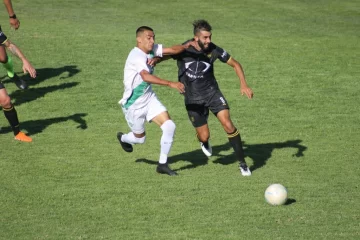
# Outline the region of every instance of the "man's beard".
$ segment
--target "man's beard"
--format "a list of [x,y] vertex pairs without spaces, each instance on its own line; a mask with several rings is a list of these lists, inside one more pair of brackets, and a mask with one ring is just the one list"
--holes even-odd
[[197,42],[203,52],[204,51],[209,47],[205,47],[203,43],[199,40]]

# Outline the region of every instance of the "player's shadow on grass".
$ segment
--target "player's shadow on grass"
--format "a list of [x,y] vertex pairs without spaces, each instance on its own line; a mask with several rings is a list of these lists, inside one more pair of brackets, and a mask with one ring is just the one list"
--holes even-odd
[[[49,79],[56,80],[55,76],[56,77],[60,77],[57,79],[64,79],[69,78],[77,74],[82,70],[78,69],[76,65],[69,65],[65,66],[56,68],[40,68],[36,69],[37,75],[35,79],[31,79],[29,75],[28,74],[20,77],[30,86],[33,86],[38,84],[44,81]],[[0,81],[7,84],[13,82],[6,76],[0,77]],[[63,75],[66,74],[65,76]]]
[[[250,169],[253,171],[264,166],[271,157],[273,150],[278,149],[289,148],[293,148],[297,150],[292,156],[292,158],[298,158],[304,156],[304,151],[306,151],[307,147],[300,144],[303,140],[289,140],[285,142],[266,143],[262,144],[243,144],[246,156],[251,158],[254,162]],[[225,165],[230,164],[237,162],[237,160],[234,153],[228,155],[224,155],[213,162]],[[227,144],[228,148],[223,150],[229,150],[230,146]],[[221,156],[220,154],[217,155]]]
[[[29,74],[21,77],[26,81],[30,88],[26,90],[16,90],[9,95],[11,98],[13,103],[18,106],[26,102],[30,102],[42,97],[49,93],[74,87],[80,83],[76,82],[61,83],[61,84],[35,88],[31,87],[38,84],[48,79],[54,78],[60,75],[59,79],[64,79],[69,78],[75,75],[81,71],[76,67],[78,66],[71,65],[57,68],[48,68],[36,69],[37,73],[37,77],[34,79],[30,79]],[[3,76],[0,80],[5,79],[2,83],[10,84],[11,80],[7,76]],[[67,76],[63,76],[64,73]]]
[[18,106],[24,103],[33,101],[39,98],[43,97],[47,94],[51,92],[55,92],[56,91],[74,87],[80,83],[77,82],[72,82],[68,83],[64,83],[57,85],[35,88],[30,88],[24,91],[22,90],[17,90],[9,94],[14,105]]
[[[251,158],[254,163],[250,168],[252,172],[264,166],[271,157],[273,150],[277,149],[288,148],[293,148],[297,150],[291,157],[302,157],[304,151],[306,151],[307,147],[300,144],[303,141],[299,140],[290,140],[285,142],[281,142],[258,144],[243,144],[246,156]],[[169,163],[174,163],[179,161],[183,161],[190,162],[190,164],[174,170],[182,170],[195,168],[201,166],[208,164],[208,159],[203,153],[201,149],[189,152],[187,152],[169,157]],[[225,165],[232,164],[238,162],[234,153],[232,153],[227,155],[220,152],[232,150],[231,146],[227,143],[225,144],[212,147],[213,151],[213,156],[209,159],[217,158],[212,162],[219,164]],[[150,164],[157,164],[157,161],[150,160],[146,159],[137,159],[136,162],[144,162]]]
[[[87,129],[87,124],[84,118],[88,114],[84,113],[78,113],[69,116],[63,117],[48,118],[48,119],[33,120],[22,122],[20,123],[20,127],[21,129],[25,129],[27,131],[28,135],[34,135],[42,132],[49,126],[53,124],[54,124],[71,120],[72,121],[76,122],[78,124],[76,128],[84,129],[82,130]],[[9,127],[5,127],[0,129],[0,133],[3,134],[7,133],[12,132],[10,125]]]

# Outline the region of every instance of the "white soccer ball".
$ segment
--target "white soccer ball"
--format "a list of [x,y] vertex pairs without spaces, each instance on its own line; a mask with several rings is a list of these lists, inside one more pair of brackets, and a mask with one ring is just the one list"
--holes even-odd
[[283,185],[279,184],[271,184],[265,191],[265,198],[268,203],[272,205],[284,205],[287,200],[287,190]]

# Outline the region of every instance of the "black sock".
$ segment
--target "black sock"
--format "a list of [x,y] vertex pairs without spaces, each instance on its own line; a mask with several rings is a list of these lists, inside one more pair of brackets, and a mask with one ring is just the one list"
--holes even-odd
[[14,135],[17,135],[20,131],[19,126],[19,122],[18,118],[17,113],[14,106],[13,105],[9,108],[3,108],[3,110],[4,114],[8,121],[11,126],[12,129],[14,133]]
[[230,143],[233,148],[236,155],[240,163],[246,163],[245,161],[245,157],[244,153],[241,139],[239,131],[236,128],[235,131],[232,133],[228,133],[228,138]]

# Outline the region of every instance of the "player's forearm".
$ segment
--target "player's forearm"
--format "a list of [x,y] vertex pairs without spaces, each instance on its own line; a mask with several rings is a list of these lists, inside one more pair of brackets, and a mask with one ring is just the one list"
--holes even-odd
[[160,64],[159,63],[170,59],[172,57],[169,55],[165,56],[164,56],[160,58],[161,57],[157,57],[153,58],[155,59],[154,63],[156,64]]
[[162,79],[150,74],[151,73],[143,73],[142,71],[141,76],[143,80],[143,81],[153,84],[161,85],[165,86],[169,86],[171,83],[172,82]]
[[242,87],[246,87],[247,85],[247,83],[245,79],[245,75],[242,67],[240,64],[241,63],[237,63],[236,65],[235,63],[234,69],[237,75],[240,80],[240,84]]
[[182,52],[186,49],[186,46],[182,45],[176,45],[168,48],[164,48],[163,51],[163,55],[174,55],[178,54]]
[[23,61],[26,60],[27,60],[23,53],[20,50],[15,44],[11,43],[10,42],[7,46],[6,44],[7,49],[15,56],[19,58],[19,59]]
[[3,1],[9,15],[9,16],[13,16],[15,14],[13,9],[11,0],[5,0]]

